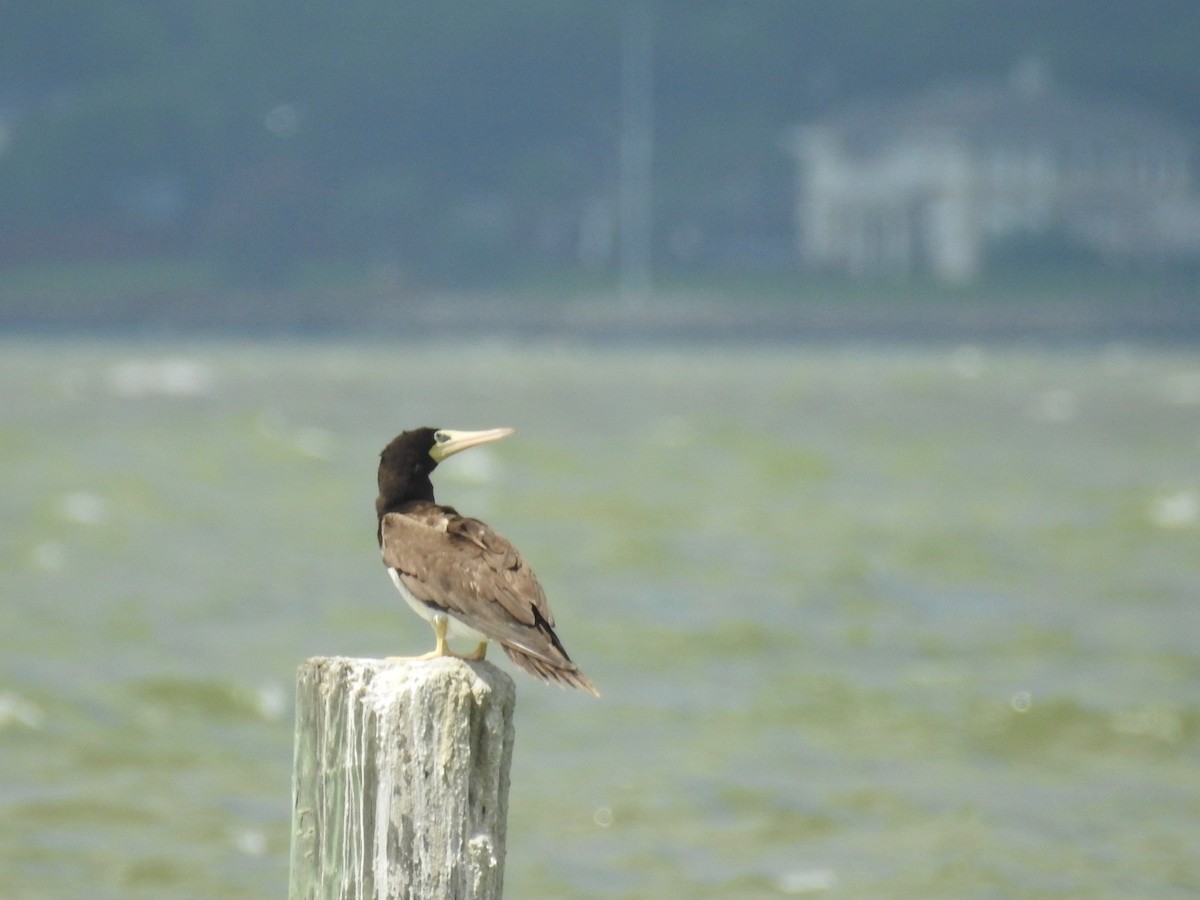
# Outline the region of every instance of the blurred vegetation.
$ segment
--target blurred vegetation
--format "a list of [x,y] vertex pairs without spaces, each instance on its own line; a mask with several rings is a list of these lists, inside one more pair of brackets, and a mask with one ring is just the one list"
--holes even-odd
[[[0,36],[0,264],[11,267],[65,259],[185,259],[249,286],[289,285],[313,260],[351,261],[398,283],[462,286],[576,271],[590,278],[610,276],[620,128],[621,34],[626,4],[560,0],[462,0],[451,4],[343,0],[337,3],[106,0],[8,0]],[[1200,7],[1190,0],[1032,2],[835,0],[644,0],[653,13],[655,67],[655,256],[660,272],[786,272],[790,259],[792,166],[779,146],[783,131],[863,94],[900,93],[943,78],[1002,77],[1016,60],[1034,53],[1047,61],[1057,80],[1080,91],[1138,102],[1191,129],[1200,121]]]

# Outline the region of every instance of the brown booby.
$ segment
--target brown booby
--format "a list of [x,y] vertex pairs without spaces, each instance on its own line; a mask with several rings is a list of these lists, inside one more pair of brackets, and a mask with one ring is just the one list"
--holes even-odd
[[[439,463],[458,452],[507,437],[514,429],[504,428],[471,432],[425,427],[402,432],[383,449],[378,470],[377,533],[383,560],[394,583],[410,607],[434,626],[436,649],[422,657],[455,656],[466,659],[484,659],[488,641],[497,641],[517,666],[546,681],[575,687],[600,696],[594,685],[571,660],[554,629],[554,619],[541,585],[514,546],[482,521],[461,515],[454,508],[436,503],[430,475]],[[448,640],[472,641],[476,649],[468,654],[455,654],[448,648]]]

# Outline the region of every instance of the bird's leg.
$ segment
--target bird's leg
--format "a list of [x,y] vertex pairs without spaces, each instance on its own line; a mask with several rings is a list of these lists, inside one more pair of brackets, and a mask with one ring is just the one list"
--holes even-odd
[[445,615],[435,615],[431,623],[435,632],[436,643],[434,650],[418,656],[410,657],[389,657],[389,659],[418,661],[424,661],[441,657],[455,655],[449,650],[446,640],[446,634],[448,626],[448,621]]
[[452,655],[448,647],[446,640],[446,635],[448,627],[448,618],[444,615],[438,614],[433,617],[432,622],[435,633],[436,644],[434,650],[419,658],[424,659],[429,659]]
[[448,646],[446,639],[446,635],[448,628],[448,620],[446,616],[440,614],[434,616],[431,622],[435,632],[436,644],[434,650],[420,656],[412,657],[390,657],[390,659],[406,659],[418,661],[424,661],[444,657],[448,657],[474,661],[484,660],[487,648],[487,641],[480,642],[475,650],[468,654],[459,654],[452,651]]

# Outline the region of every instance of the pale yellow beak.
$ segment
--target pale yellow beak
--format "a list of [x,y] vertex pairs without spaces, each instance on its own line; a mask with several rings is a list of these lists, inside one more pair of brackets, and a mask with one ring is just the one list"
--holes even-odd
[[435,432],[435,443],[429,452],[431,457],[438,463],[455,454],[470,448],[502,439],[514,433],[516,429],[510,428],[499,428],[483,431],[459,431],[444,429]]

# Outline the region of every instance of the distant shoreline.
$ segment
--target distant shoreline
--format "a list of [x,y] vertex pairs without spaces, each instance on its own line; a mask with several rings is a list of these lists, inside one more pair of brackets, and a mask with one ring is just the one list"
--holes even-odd
[[63,290],[36,284],[0,284],[0,331],[4,334],[283,338],[359,338],[397,340],[531,338],[610,342],[764,342],[879,341],[1100,343],[1127,340],[1180,343],[1200,343],[1200,290],[1189,281],[973,288],[956,292],[942,287],[833,285],[760,290],[735,285],[666,289],[643,301],[628,303],[605,291],[547,288],[477,291],[420,290],[396,285],[366,285],[284,290],[105,284],[98,279]]

